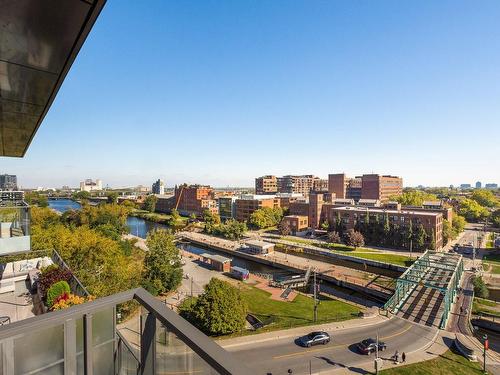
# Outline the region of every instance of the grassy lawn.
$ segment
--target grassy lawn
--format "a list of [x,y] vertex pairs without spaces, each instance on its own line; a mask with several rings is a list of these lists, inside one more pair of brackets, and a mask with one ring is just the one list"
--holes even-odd
[[[241,284],[241,292],[249,307],[249,311],[266,324],[269,324],[257,332],[261,332],[314,324],[313,319],[313,299],[299,294],[292,302],[285,302],[273,300],[269,298],[269,293],[252,286]],[[321,301],[318,307],[318,320],[315,324],[322,323],[340,321],[351,319],[358,316],[360,309],[352,305],[346,303],[321,296]]]
[[483,374],[481,366],[479,363],[472,362],[460,355],[452,349],[439,356],[438,358],[418,363],[385,370],[380,372],[381,375],[466,375]]
[[383,251],[361,247],[354,249],[355,248],[342,244],[326,243],[315,243],[312,241],[306,239],[302,239],[290,236],[287,236],[282,239],[299,244],[303,244],[316,246],[327,249],[340,254],[343,254],[360,258],[389,263],[404,266],[410,266],[413,262],[408,256],[381,252]]
[[494,308],[498,306],[500,306],[494,301],[475,297],[473,303],[473,307],[472,312],[476,314],[479,314],[484,313],[493,315],[498,316],[500,316],[500,311],[495,310]]
[[485,254],[483,258],[483,264],[486,265],[491,265],[492,267],[490,271],[491,273],[496,274],[500,274],[500,255],[496,254]]
[[377,253],[374,254],[354,251],[348,254],[357,257],[377,261],[398,265],[405,266],[409,266],[414,262],[409,257],[402,255],[395,254]]

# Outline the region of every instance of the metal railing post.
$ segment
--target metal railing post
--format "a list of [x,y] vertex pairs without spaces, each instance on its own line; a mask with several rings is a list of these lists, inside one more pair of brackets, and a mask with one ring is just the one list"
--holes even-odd
[[149,312],[145,315],[141,315],[141,375],[146,375],[155,374],[156,350],[156,319],[155,315]]
[[84,375],[93,375],[93,345],[92,340],[93,342],[92,335],[92,314],[86,314],[83,316],[84,350]]
[[76,375],[77,371],[76,354],[76,323],[74,319],[67,319],[64,324],[64,375]]

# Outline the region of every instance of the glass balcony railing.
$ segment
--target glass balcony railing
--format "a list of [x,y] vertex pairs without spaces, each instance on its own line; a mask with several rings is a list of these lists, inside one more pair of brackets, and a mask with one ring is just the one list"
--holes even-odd
[[30,230],[30,208],[24,201],[4,201],[0,200],[0,256],[31,251]]
[[[182,374],[249,374],[249,370],[209,338],[143,289],[139,288],[127,291],[79,305],[16,322],[0,327],[0,366],[3,375],[34,374],[48,374],[55,375],[72,374],[95,375]],[[124,336],[116,328],[116,306],[132,300],[140,304],[141,310],[137,333],[138,339],[135,345],[129,344]]]

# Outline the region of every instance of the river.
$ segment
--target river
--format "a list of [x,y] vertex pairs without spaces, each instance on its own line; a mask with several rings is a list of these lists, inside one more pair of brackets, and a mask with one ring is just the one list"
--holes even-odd
[[[165,229],[170,228],[166,225],[157,223],[146,220],[140,218],[129,216],[127,219],[127,225],[131,234],[142,238],[146,238],[148,232],[156,228],[161,229]],[[81,207],[80,203],[74,201],[70,199],[53,199],[49,201],[49,207],[59,212],[63,213],[69,210],[79,210]]]

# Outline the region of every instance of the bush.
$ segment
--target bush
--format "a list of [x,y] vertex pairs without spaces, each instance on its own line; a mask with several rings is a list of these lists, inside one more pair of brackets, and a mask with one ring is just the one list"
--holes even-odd
[[38,285],[43,299],[47,296],[47,292],[49,288],[57,282],[62,281],[69,282],[72,276],[71,272],[54,264],[43,269],[40,276],[38,280]]
[[52,308],[58,297],[66,293],[69,295],[70,293],[70,288],[69,284],[65,281],[59,281],[54,284],[48,289],[47,294],[46,301],[48,308]]

